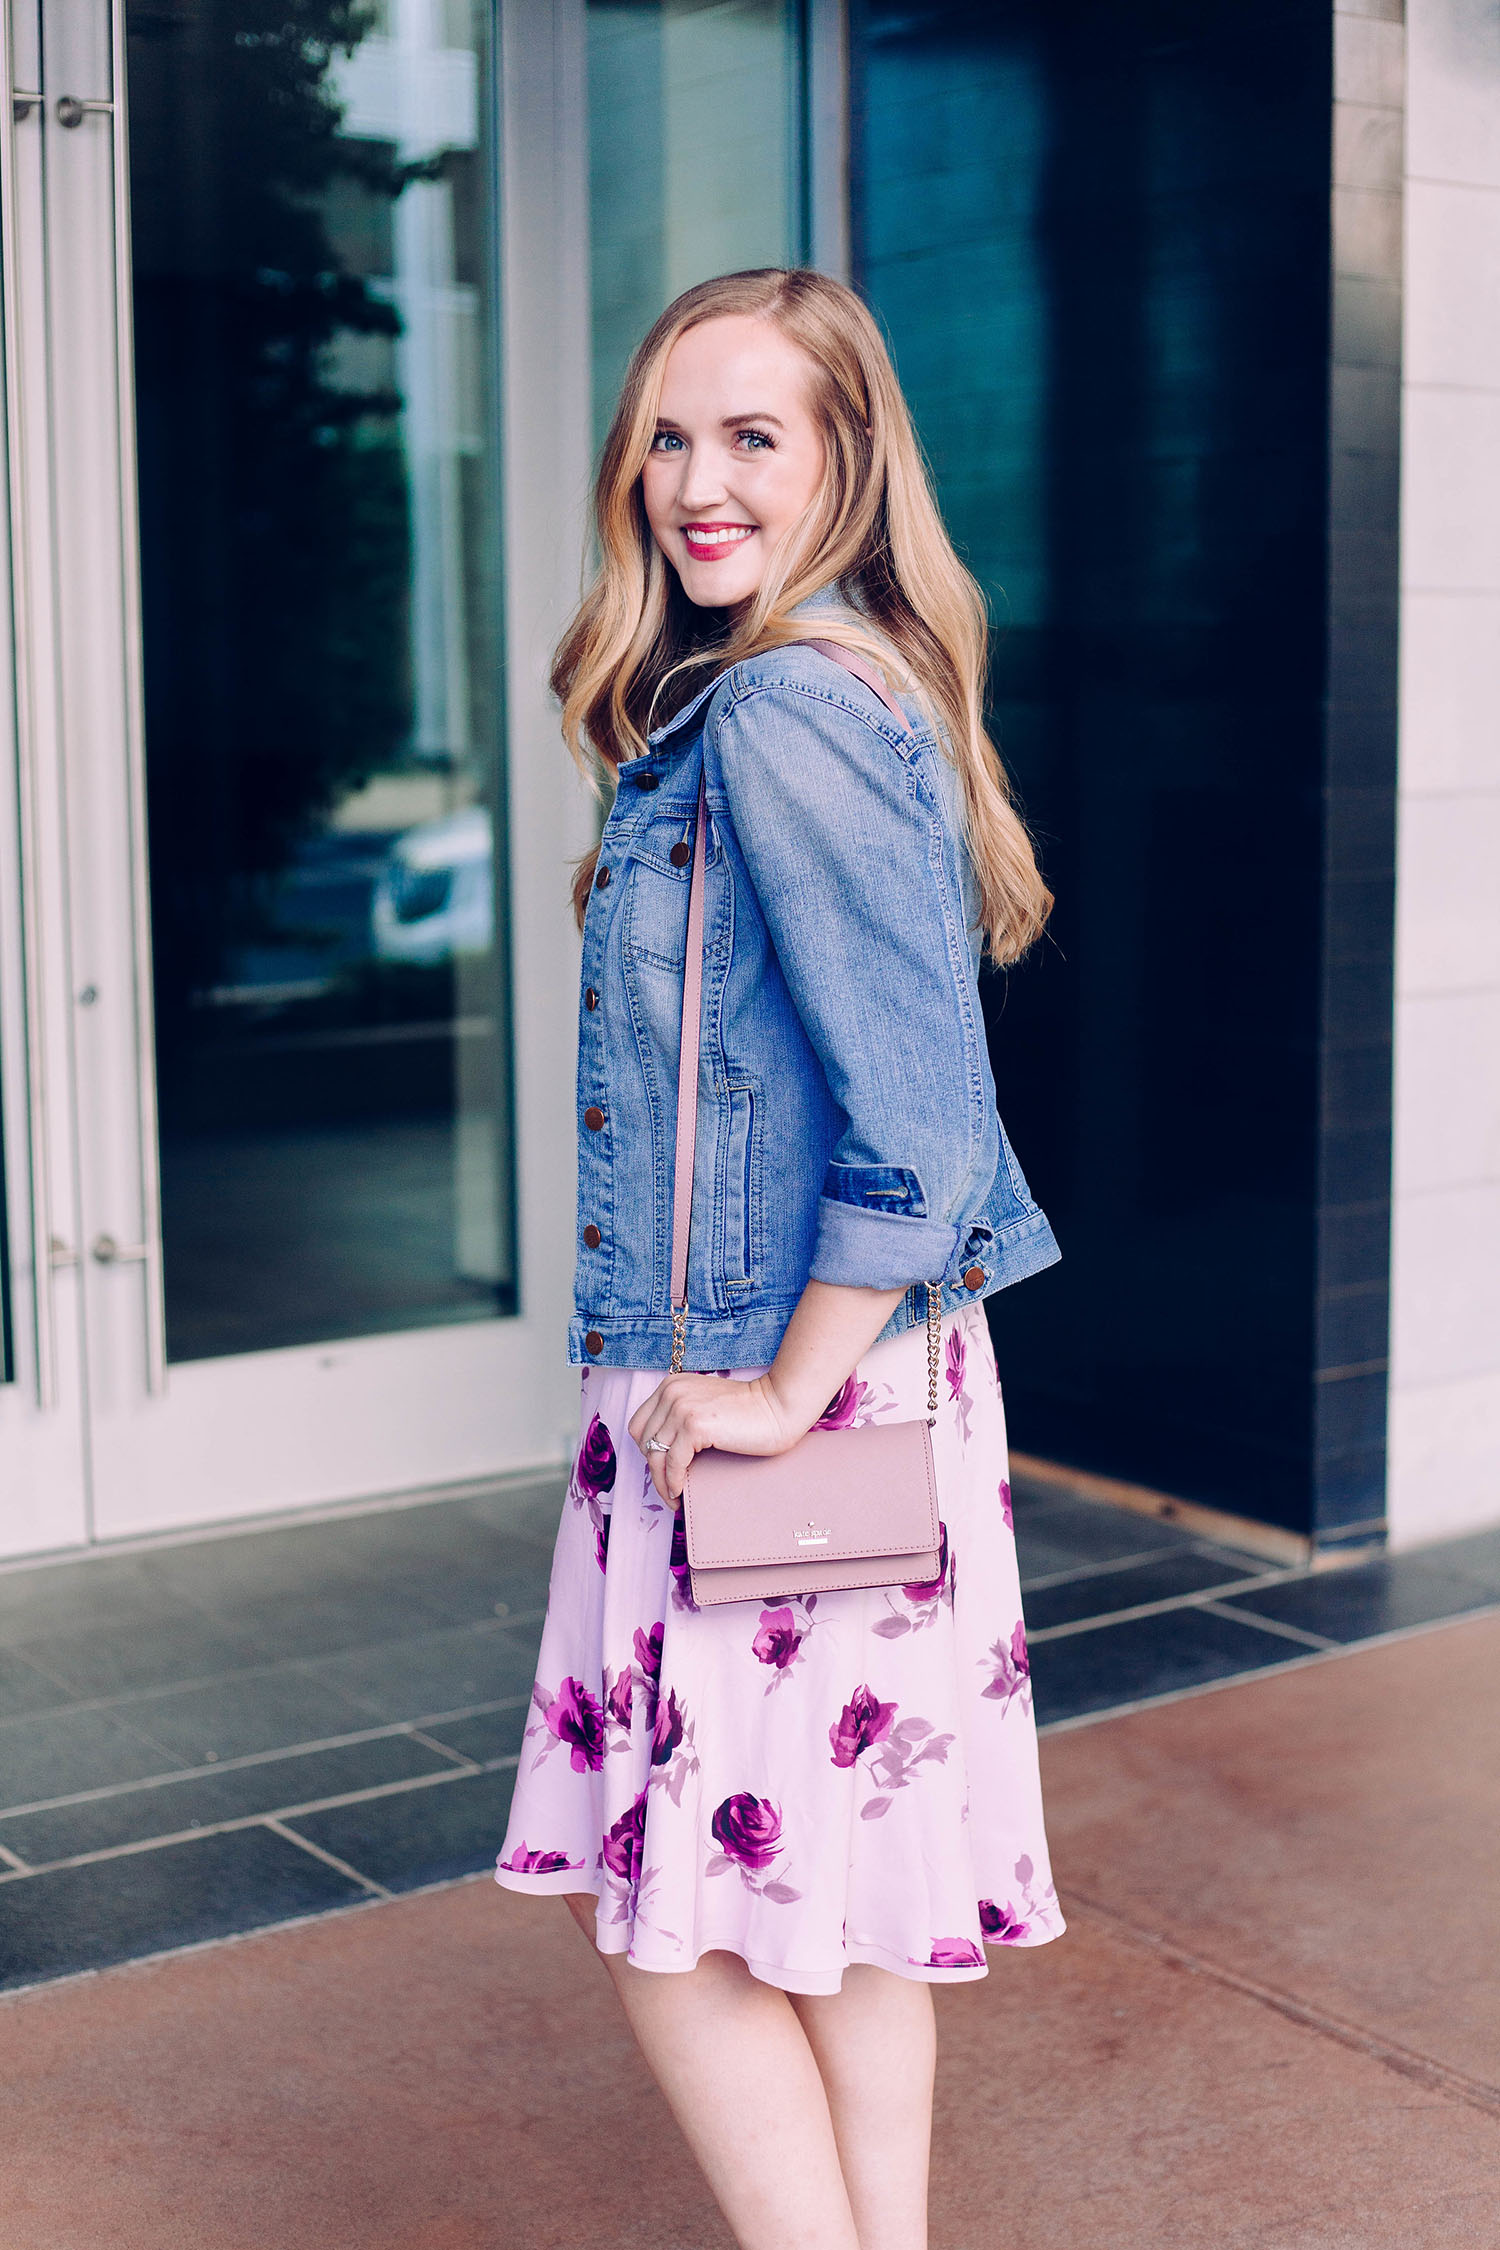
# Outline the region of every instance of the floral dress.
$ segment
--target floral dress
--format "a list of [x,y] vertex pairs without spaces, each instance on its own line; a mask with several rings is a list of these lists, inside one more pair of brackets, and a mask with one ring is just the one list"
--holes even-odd
[[[940,1416],[933,1438],[943,1540],[938,1575],[926,1584],[730,1603],[700,1610],[692,1603],[681,1516],[658,1501],[627,1421],[662,1378],[656,1371],[584,1369],[581,1437],[558,1537],[532,1704],[497,1881],[523,1893],[594,1893],[599,1947],[649,1971],[687,1971],[710,1949],[737,1953],[758,1978],[794,1993],[832,1994],[851,1961],[934,1983],[983,1977],[988,1945],[1040,1945],[1064,1929],[1049,1871],[1011,1510],[1002,1404],[984,1310],[976,1303],[945,1318]],[[926,1415],[926,1331],[918,1326],[871,1348],[829,1409],[821,1428]]]

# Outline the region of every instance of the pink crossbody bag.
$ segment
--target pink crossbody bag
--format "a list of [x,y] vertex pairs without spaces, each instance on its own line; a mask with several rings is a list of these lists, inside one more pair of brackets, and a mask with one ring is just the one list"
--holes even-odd
[[[708,1448],[694,1457],[684,1481],[684,1516],[693,1600],[702,1607],[749,1599],[935,1581],[940,1571],[940,1536],[931,1433],[937,1417],[940,1334],[940,1287],[927,1283],[928,1411],[926,1420],[874,1422],[842,1429],[812,1429],[788,1453],[753,1457]],[[700,1047],[707,808],[700,783],[689,895],[678,1082],[672,1241],[673,1371],[681,1371],[684,1352]],[[862,679],[905,728],[907,721],[872,667],[834,642],[806,643]]]

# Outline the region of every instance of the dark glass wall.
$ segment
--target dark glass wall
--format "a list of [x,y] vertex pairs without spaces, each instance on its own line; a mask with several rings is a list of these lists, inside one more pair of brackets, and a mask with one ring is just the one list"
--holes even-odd
[[995,1302],[995,1330],[1017,1447],[1305,1530],[1313,1513],[1325,643],[1331,41],[1327,6],[1223,0],[1007,0],[981,8],[860,0],[853,13],[856,276],[887,326],[959,547],[987,589],[997,630],[992,716],[1058,899],[1050,942],[987,994],[1001,1110],[1065,1251],[1061,1266]]

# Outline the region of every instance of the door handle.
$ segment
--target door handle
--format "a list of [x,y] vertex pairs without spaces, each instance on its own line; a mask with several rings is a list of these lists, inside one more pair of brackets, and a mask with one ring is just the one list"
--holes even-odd
[[144,1263],[151,1255],[150,1246],[145,1244],[122,1245],[109,1233],[100,1233],[90,1246],[90,1253],[95,1262],[103,1266],[131,1263]]
[[[41,833],[28,591],[31,570],[29,524],[31,489],[26,463],[20,345],[22,284],[18,240],[17,148],[13,130],[0,130],[0,334],[3,338],[3,385],[6,428],[5,465],[11,551],[9,628],[14,636],[13,684],[20,842],[20,911],[23,969],[27,1123],[30,1143],[30,1202],[36,1398],[43,1413],[57,1407],[57,1343],[52,1284],[58,1239],[51,1225],[50,1150],[47,1109],[47,1059],[44,1051],[41,910],[38,892]],[[39,119],[46,113],[43,94],[14,85],[9,28],[0,39],[0,116],[17,126],[35,110]]]
[[112,115],[114,108],[113,100],[108,98],[83,98],[66,95],[56,101],[54,114],[59,125],[70,130],[79,127],[87,115],[94,114]]

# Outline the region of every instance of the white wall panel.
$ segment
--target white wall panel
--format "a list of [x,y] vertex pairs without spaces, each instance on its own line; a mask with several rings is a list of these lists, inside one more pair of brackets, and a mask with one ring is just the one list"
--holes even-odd
[[1411,179],[1433,179],[1500,188],[1500,10],[1493,0],[1409,0],[1407,15],[1408,96],[1407,125],[1407,170]]
[[1500,1372],[1500,1183],[1486,1183],[1407,1196],[1402,1202],[1393,1245],[1393,1356],[1400,1368],[1403,1389],[1436,1388]]
[[1394,1129],[1394,1177],[1398,1199],[1500,1179],[1500,989],[1469,993],[1423,995],[1398,1001],[1396,1033],[1402,1066]]
[[1409,795],[1402,803],[1398,850],[1397,990],[1400,995],[1467,991],[1500,986],[1500,787],[1437,795]]
[[1389,1448],[1390,1514],[1392,1543],[1405,1546],[1492,1523],[1498,1515],[1495,1432],[1500,1426],[1500,1374],[1492,1373],[1470,1379],[1393,1390],[1391,1402]]
[[[1472,591],[1500,587],[1500,389],[1470,390],[1407,382],[1403,430],[1403,580],[1406,587]],[[1496,196],[1495,238],[1500,245],[1500,198]]]
[[1390,1538],[1403,1546],[1500,1519],[1500,7],[1495,0],[1412,0],[1409,7],[1402,507],[1402,650],[1389,1489]]
[[1411,181],[1406,206],[1408,382],[1493,390],[1500,362],[1500,263],[1493,254],[1498,188],[1457,186],[1449,182]]
[[1407,587],[1403,594],[1401,630],[1401,775],[1407,795],[1500,788],[1500,590],[1464,594]]

